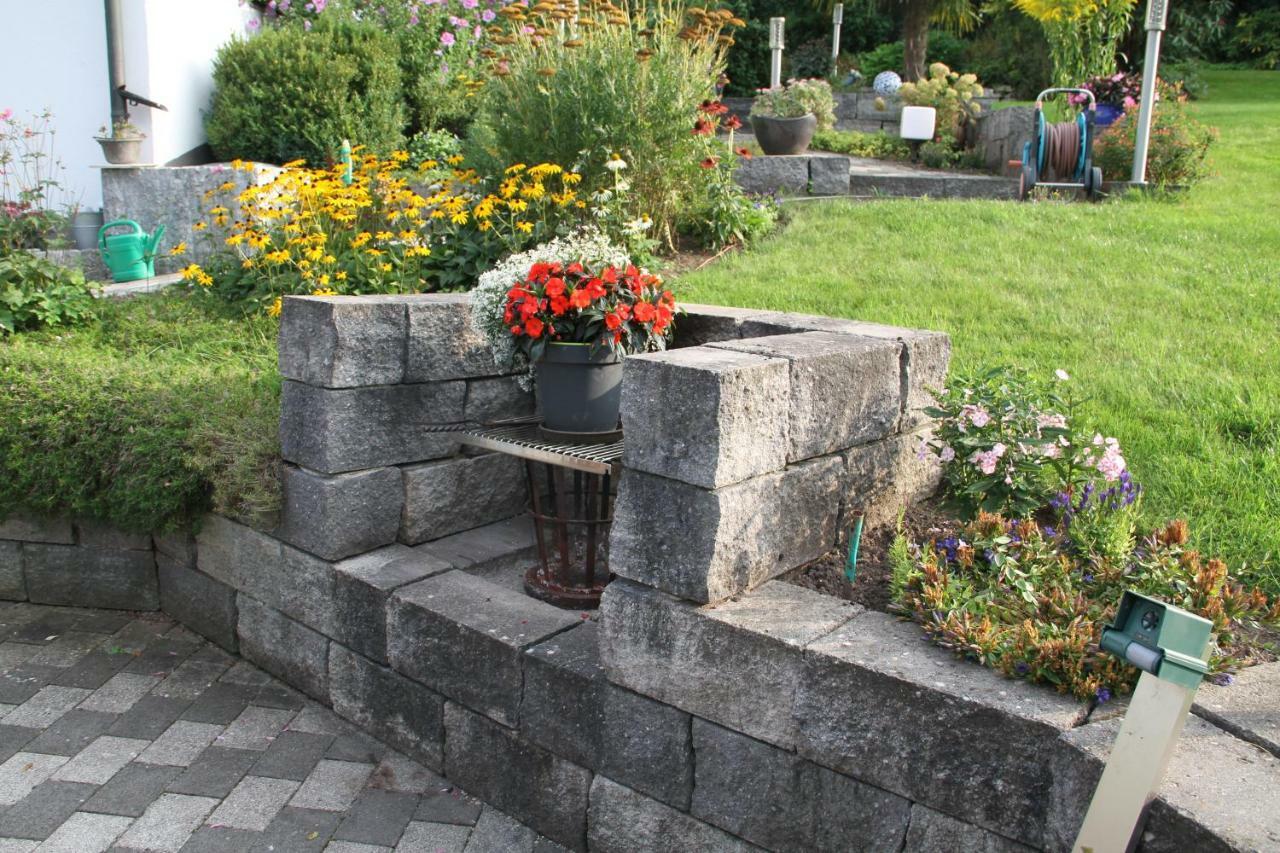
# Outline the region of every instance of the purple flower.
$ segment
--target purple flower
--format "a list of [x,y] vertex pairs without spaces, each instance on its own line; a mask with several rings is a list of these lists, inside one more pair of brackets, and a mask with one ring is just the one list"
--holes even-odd
[[254,32],[258,30],[260,26],[260,21],[256,18],[252,18],[246,22],[245,27],[249,32]]
[[1043,536],[1046,538],[1053,538],[1057,535],[1055,529],[1051,526],[1045,525],[1042,530]]
[[1221,686],[1230,686],[1234,681],[1233,675],[1226,673],[1218,673],[1211,676],[1209,680],[1216,685]]
[[1096,692],[1096,697],[1099,704],[1104,704],[1112,699],[1112,693],[1107,687],[1099,687]]
[[486,23],[490,23],[495,19],[496,15],[491,9],[484,9],[481,14],[481,20]]
[[1016,663],[1014,668],[1015,672],[1018,676],[1024,676],[1028,674],[1030,670],[1030,666],[1026,663],[1021,661]]

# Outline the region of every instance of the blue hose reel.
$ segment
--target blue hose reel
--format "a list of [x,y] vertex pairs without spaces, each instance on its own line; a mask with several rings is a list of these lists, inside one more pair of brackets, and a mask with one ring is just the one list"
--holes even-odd
[[[1027,200],[1035,187],[1082,190],[1092,199],[1098,199],[1102,192],[1103,176],[1100,168],[1093,165],[1093,145],[1096,134],[1095,116],[1096,102],[1092,93],[1088,89],[1066,88],[1050,88],[1037,95],[1032,139],[1023,146],[1020,176],[1019,199]],[[1073,94],[1083,96],[1088,102],[1088,107],[1072,121],[1052,124],[1046,122],[1043,109],[1043,100],[1051,94]]]

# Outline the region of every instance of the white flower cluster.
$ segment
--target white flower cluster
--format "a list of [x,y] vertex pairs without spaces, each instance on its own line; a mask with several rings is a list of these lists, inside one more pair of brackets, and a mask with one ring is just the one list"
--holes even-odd
[[520,372],[519,382],[524,387],[530,387],[529,366],[522,351],[517,349],[514,338],[504,318],[508,290],[524,280],[532,264],[557,262],[566,265],[577,261],[592,269],[613,265],[624,269],[630,262],[628,255],[595,227],[583,227],[564,237],[559,237],[521,253],[508,256],[480,276],[478,285],[471,293],[471,323],[473,328],[490,343],[496,366]]

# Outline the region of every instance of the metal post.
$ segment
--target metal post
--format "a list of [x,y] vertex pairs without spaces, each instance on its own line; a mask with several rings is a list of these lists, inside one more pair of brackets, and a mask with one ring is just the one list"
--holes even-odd
[[107,41],[108,76],[109,83],[111,126],[109,136],[114,135],[115,127],[127,123],[128,119],[127,106],[121,90],[125,83],[125,59],[122,18],[122,9],[120,0],[105,0],[104,7]]
[[843,3],[838,3],[834,6],[833,15],[833,35],[831,65],[831,71],[833,78],[838,71],[838,59],[840,51],[841,28],[843,16]]
[[1131,180],[1136,184],[1145,184],[1148,146],[1155,102],[1159,52],[1163,32],[1166,27],[1167,15],[1167,0],[1148,0],[1146,20],[1147,40],[1143,69],[1142,88]]
[[1141,835],[1142,816],[1159,785],[1185,724],[1196,690],[1164,680],[1145,671],[1140,678],[1122,725],[1074,846],[1073,853],[1125,853],[1134,849]]
[[770,88],[778,88],[781,84],[782,60],[782,54],[785,47],[784,36],[785,18],[781,17],[770,18],[769,33],[769,44],[771,51],[771,61]]

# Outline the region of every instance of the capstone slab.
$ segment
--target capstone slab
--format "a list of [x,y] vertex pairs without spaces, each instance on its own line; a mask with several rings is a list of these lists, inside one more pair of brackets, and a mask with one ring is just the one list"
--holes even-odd
[[386,664],[386,622],[387,600],[396,589],[452,569],[452,565],[429,554],[396,544],[338,562],[334,566],[333,600],[334,604],[333,638],[348,647],[381,664]]
[[279,333],[279,371],[284,378],[328,388],[397,384],[403,380],[405,371],[408,318],[405,303],[396,297],[366,295],[325,297],[289,296],[283,301]]
[[423,382],[495,376],[505,372],[495,363],[489,343],[471,324],[470,294],[423,294],[400,298],[406,300],[409,321],[408,358],[405,382]]

